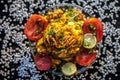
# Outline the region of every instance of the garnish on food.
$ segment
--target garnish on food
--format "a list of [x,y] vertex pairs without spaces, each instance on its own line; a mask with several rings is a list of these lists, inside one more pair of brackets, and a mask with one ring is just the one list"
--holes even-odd
[[37,68],[40,70],[49,70],[50,68],[61,71],[64,75],[69,76],[74,74],[78,72],[77,71],[78,66],[88,66],[95,60],[97,53],[95,48],[96,48],[97,43],[101,41],[103,36],[103,28],[102,23],[99,19],[95,18],[90,18],[86,19],[84,14],[83,14],[78,10],[70,8],[69,8],[65,10],[61,9],[57,9],[53,11],[49,12],[44,16],[37,14],[35,14],[31,15],[27,22],[25,26],[24,32],[26,36],[29,40],[36,41],[36,48],[37,52],[35,56],[34,55],[34,60]]

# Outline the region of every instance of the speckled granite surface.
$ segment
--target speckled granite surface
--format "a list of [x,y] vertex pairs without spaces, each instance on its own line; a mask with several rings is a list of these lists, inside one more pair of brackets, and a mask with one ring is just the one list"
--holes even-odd
[[[119,80],[120,76],[120,1],[118,0],[68,0],[0,0],[0,80],[66,80],[115,80]],[[27,38],[23,34],[24,25],[26,21],[31,14],[36,13],[40,14],[43,12],[44,14],[44,9],[53,5],[59,4],[61,3],[67,3],[79,5],[89,10],[89,11],[93,12],[93,15],[103,21],[104,29],[104,38],[102,42],[99,46],[99,54],[96,61],[95,62],[88,70],[83,73],[76,76],[66,77],[64,76],[60,77],[52,74],[48,72],[42,72],[37,70],[33,61],[33,57],[30,50],[29,46],[29,42]]]

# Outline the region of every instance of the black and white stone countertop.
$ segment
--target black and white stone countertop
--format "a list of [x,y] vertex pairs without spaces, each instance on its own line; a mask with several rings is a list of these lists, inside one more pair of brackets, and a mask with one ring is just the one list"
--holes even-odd
[[[120,0],[0,0],[0,80],[120,80]],[[94,16],[98,18],[103,22],[104,28],[104,35],[103,40],[99,47],[99,54],[96,61],[95,62],[88,70],[83,73],[76,76],[67,77],[65,76],[60,77],[55,75],[48,72],[42,72],[37,70],[33,61],[33,57],[30,50],[29,46],[29,42],[28,40],[23,33],[24,25],[31,14],[36,13],[40,14],[44,9],[48,7],[54,5],[59,4],[61,3],[66,3],[75,4],[87,9],[93,12]]]

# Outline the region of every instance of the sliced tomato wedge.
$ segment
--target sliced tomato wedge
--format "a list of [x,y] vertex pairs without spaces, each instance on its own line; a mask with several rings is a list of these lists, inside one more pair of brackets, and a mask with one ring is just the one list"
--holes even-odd
[[48,57],[50,56],[45,53],[42,54],[42,55],[38,53],[37,53],[34,58],[35,64],[38,69],[39,70],[44,71],[45,70],[49,70],[52,64],[52,61],[50,57]]
[[90,18],[86,20],[85,21],[83,25],[83,28],[84,34],[87,33],[92,33],[96,35],[97,41],[98,42],[100,42],[102,40],[103,36],[103,27],[102,23],[99,19],[95,18]]
[[89,54],[90,50],[88,49],[83,49],[78,53],[76,54],[75,59],[76,63],[82,66],[87,66],[91,64],[95,59],[97,54],[96,52],[90,53]]
[[27,37],[29,40],[35,41],[41,38],[43,34],[42,33],[43,30],[45,30],[48,24],[48,23],[43,16],[36,14],[32,14],[34,15],[31,15],[26,24],[24,29],[24,33]]

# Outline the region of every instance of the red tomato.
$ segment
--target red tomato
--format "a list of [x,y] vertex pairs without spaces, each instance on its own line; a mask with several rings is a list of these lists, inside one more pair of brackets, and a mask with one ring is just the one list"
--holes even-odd
[[[95,18],[90,18],[86,20],[85,21],[83,27],[84,34],[87,33],[95,33],[97,40],[97,42],[100,42],[102,40],[103,36],[103,27],[102,23],[99,19]],[[90,25],[91,25],[91,26],[90,27]]]
[[42,16],[37,14],[33,14],[32,17],[31,15],[27,22],[25,26],[24,33],[27,37],[29,40],[35,41],[41,38],[43,34],[42,33],[43,29],[44,31],[46,27],[47,27],[48,23]]
[[34,59],[36,66],[38,69],[43,71],[44,70],[49,70],[52,64],[52,61],[50,57],[45,53],[44,53],[41,55],[37,53],[34,58]]
[[88,49],[83,49],[83,50],[76,54],[75,59],[76,63],[82,66],[87,66],[91,64],[95,59],[97,54],[96,52],[92,53],[91,52],[90,54]]

